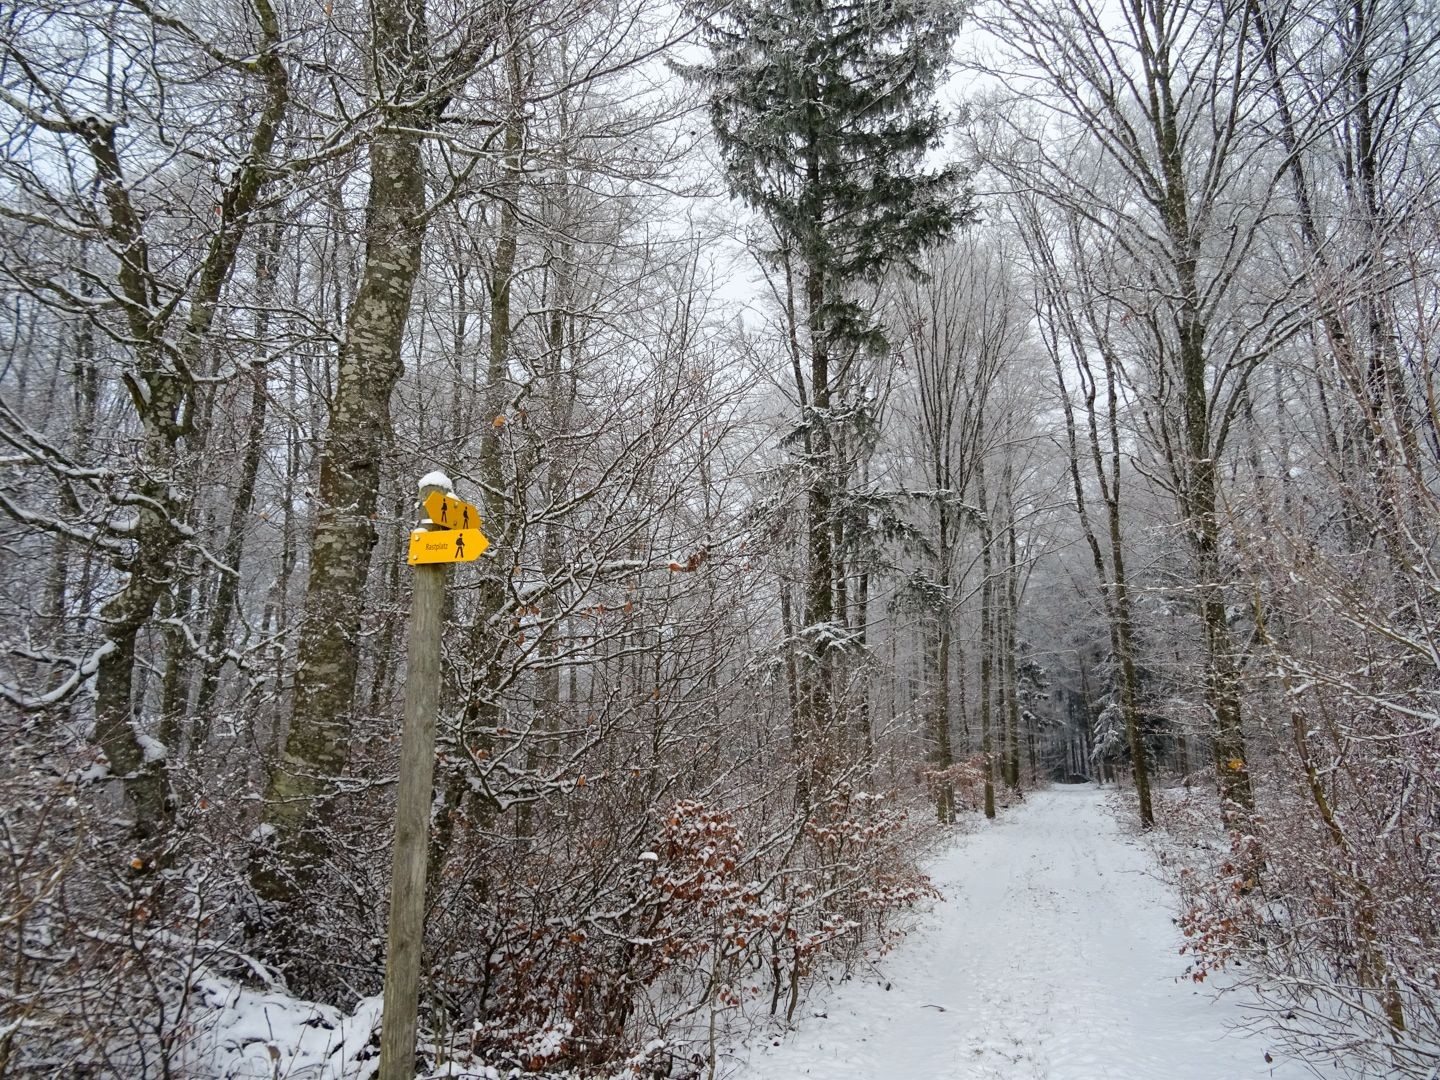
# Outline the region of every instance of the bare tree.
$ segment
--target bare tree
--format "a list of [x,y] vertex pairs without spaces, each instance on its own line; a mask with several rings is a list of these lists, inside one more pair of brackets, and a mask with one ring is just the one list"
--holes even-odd
[[1142,430],[1157,459],[1159,478],[1174,498],[1193,564],[1188,589],[1204,632],[1206,707],[1212,719],[1212,747],[1228,820],[1253,808],[1253,791],[1246,757],[1241,680],[1245,646],[1232,633],[1227,592],[1232,579],[1223,561],[1222,467],[1231,430],[1242,409],[1251,374],[1296,327],[1289,285],[1283,277],[1267,296],[1249,292],[1247,275],[1261,227],[1272,213],[1278,168],[1264,129],[1260,69],[1248,52],[1245,15],[1213,4],[1133,4],[1108,12],[1061,3],[1024,5],[987,14],[986,24],[1025,67],[1023,101],[992,115],[1007,131],[1009,171],[1040,199],[1081,217],[1115,248],[1109,268],[1117,272],[1098,289],[1112,317],[1108,347],[1132,365],[1130,378],[1144,399]]
[[[967,529],[977,529],[986,561],[982,582],[980,714],[984,739],[990,731],[995,584],[992,580],[992,546],[997,540],[983,479],[984,457],[993,450],[998,426],[986,411],[1008,364],[1012,362],[1023,333],[1018,302],[997,250],[985,240],[968,238],[937,250],[925,263],[925,278],[897,290],[898,331],[904,353],[914,371],[913,403],[923,502],[933,510],[924,530],[934,546],[933,641],[928,645],[933,689],[931,735],[941,773],[952,766],[950,688],[953,620],[963,601],[962,539]],[[945,821],[952,816],[948,780],[941,780],[937,796],[939,813]],[[993,765],[986,747],[987,806],[993,816]]]
[[[1134,776],[1140,823],[1147,829],[1154,824],[1148,751],[1141,731],[1140,692],[1130,586],[1126,571],[1122,513],[1122,486],[1125,473],[1121,429],[1123,366],[1111,347],[1113,336],[1105,325],[1092,325],[1091,320],[1105,318],[1100,304],[1086,303],[1087,283],[1098,278],[1088,267],[1083,224],[1073,214],[1056,220],[1034,204],[1021,204],[1022,230],[1032,266],[1036,268],[1036,308],[1041,335],[1051,359],[1064,418],[1067,457],[1076,511],[1091,555],[1108,622],[1119,701]],[[1103,516],[1103,525],[1097,525],[1090,514],[1087,481],[1093,475]],[[1098,352],[1103,372],[1098,376],[1091,357]],[[1083,415],[1084,441],[1082,446],[1077,411]],[[1068,388],[1071,377],[1078,382],[1078,396]]]
[[[4,405],[5,440],[57,484],[62,506],[33,508],[0,494],[0,503],[15,521],[108,552],[113,585],[98,614],[96,637],[85,656],[31,656],[67,674],[38,695],[7,686],[6,697],[25,710],[50,708],[95,678],[95,738],[133,806],[135,834],[160,845],[173,811],[167,787],[164,747],[136,712],[137,639],[154,615],[195,534],[187,519],[186,449],[204,438],[198,427],[206,380],[217,377],[208,348],[232,272],[266,187],[276,177],[275,145],[290,97],[280,17],[260,0],[227,33],[151,12],[146,5],[118,16],[88,5],[62,12],[32,10],[8,23],[4,46],[6,127],[22,134],[20,153],[10,157],[6,218],[36,243],[82,244],[86,261],[66,265],[13,252],[3,270],[18,294],[59,314],[87,321],[87,340],[107,340],[114,350],[116,376],[128,393],[135,425],[133,466],[119,468],[91,463],[92,445],[58,446],[26,422],[23,403]],[[229,88],[236,98],[259,95],[246,123],[207,131],[205,102],[169,89],[202,73]],[[168,146],[175,133],[184,140],[186,159],[211,162],[213,180],[173,159]],[[51,52],[41,44],[52,20],[63,25],[75,47]],[[163,43],[160,63],[143,62],[136,45],[145,40]],[[194,223],[177,235],[169,223],[176,218]]]

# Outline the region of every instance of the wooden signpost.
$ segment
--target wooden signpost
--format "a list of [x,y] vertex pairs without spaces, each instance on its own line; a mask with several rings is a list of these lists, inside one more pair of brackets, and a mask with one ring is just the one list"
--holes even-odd
[[419,983],[422,957],[430,811],[433,794],[434,750],[441,678],[441,637],[447,564],[474,561],[488,548],[477,508],[446,493],[451,483],[443,474],[431,473],[420,481],[420,503],[429,521],[411,532],[407,562],[415,567],[405,695],[405,707],[396,798],[396,814],[381,1033],[379,1080],[414,1080]]

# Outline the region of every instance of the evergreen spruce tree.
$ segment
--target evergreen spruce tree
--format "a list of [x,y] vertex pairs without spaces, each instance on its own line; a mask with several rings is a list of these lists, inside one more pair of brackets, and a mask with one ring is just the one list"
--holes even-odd
[[690,0],[710,59],[683,69],[708,91],[710,115],[731,193],[759,212],[772,228],[777,244],[768,254],[785,267],[809,363],[808,381],[796,356],[796,379],[803,419],[793,443],[802,448],[807,500],[806,684],[797,718],[819,756],[812,771],[822,775],[833,732],[829,652],[846,635],[846,611],[836,611],[841,508],[845,495],[846,425],[869,420],[864,399],[848,400],[847,361],[864,350],[882,350],[885,344],[876,320],[861,299],[860,287],[878,282],[893,269],[914,270],[914,257],[968,219],[971,210],[958,168],[924,169],[923,158],[942,138],[943,118],[932,97],[947,65],[961,10],[954,4],[912,0]]

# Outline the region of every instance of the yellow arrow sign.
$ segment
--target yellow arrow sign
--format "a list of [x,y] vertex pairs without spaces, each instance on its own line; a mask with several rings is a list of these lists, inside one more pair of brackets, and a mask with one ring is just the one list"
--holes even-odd
[[470,530],[478,528],[481,524],[479,512],[475,506],[439,491],[434,491],[425,499],[424,507],[431,521],[448,529]]
[[418,564],[456,562],[469,562],[479,557],[489,547],[489,541],[478,528],[439,531],[417,530],[410,533],[408,564]]

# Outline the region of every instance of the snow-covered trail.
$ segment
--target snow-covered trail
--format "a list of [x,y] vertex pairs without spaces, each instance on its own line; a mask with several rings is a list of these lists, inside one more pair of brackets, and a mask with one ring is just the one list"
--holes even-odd
[[832,1080],[1253,1080],[1313,1076],[1296,1062],[1265,1062],[1266,1043],[1232,1029],[1243,1016],[1237,1000],[1219,999],[1180,977],[1184,966],[1166,887],[1150,875],[1150,854],[1125,837],[1092,786],[1043,790],[958,842],[931,867],[932,878],[947,898],[882,964],[884,979],[858,978],[811,999],[796,1033],[780,1041],[758,1038],[725,1080],[791,1080],[802,1076]]

